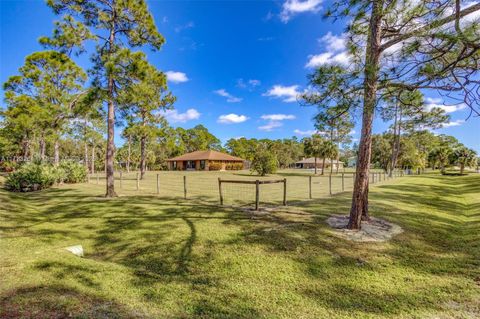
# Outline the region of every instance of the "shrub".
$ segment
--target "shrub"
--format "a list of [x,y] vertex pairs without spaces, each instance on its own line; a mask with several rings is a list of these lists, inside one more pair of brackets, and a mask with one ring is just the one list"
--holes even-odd
[[210,162],[209,165],[209,170],[212,171],[217,171],[221,170],[222,166],[222,163],[218,162]]
[[87,174],[88,174],[87,170],[84,165],[81,164],[73,161],[62,161],[60,164],[60,169],[63,170],[64,174],[63,178],[63,182],[68,183],[76,183],[85,182],[87,179]]
[[251,170],[256,172],[262,176],[269,174],[275,173],[278,167],[278,161],[275,155],[271,152],[267,150],[258,150],[255,155],[253,160],[251,164]]
[[41,164],[29,163],[22,166],[17,170],[8,175],[5,182],[5,186],[8,190],[26,192],[39,190],[47,188],[54,184],[62,181],[64,173],[62,169],[59,169],[47,164]]
[[226,166],[226,170],[239,170],[243,169],[244,166],[243,163],[228,163]]
[[0,172],[13,172],[18,166],[18,164],[12,161],[2,161],[4,162],[0,162]]

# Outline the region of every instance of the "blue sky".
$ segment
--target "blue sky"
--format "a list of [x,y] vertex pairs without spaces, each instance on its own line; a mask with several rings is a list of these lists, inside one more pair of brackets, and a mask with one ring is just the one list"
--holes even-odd
[[[329,5],[318,0],[254,1],[150,1],[148,3],[159,30],[168,40],[159,52],[145,50],[151,63],[169,75],[169,87],[177,97],[175,110],[166,115],[173,126],[192,127],[201,123],[224,142],[233,137],[279,138],[295,136],[304,137],[314,130],[312,119],[316,108],[300,106],[295,100],[294,95],[307,87],[306,77],[312,70],[310,66],[332,60],[341,63],[344,59],[341,36],[345,24],[321,19],[324,6]],[[37,40],[41,35],[51,35],[54,20],[58,19],[45,4],[43,0],[0,0],[0,83],[6,81],[9,76],[15,74],[28,54],[42,49]],[[480,118],[472,118],[465,122],[468,112],[460,107],[448,107],[452,120],[448,127],[436,131],[452,135],[468,146],[480,152]],[[432,92],[427,92],[428,103],[441,105],[445,102]],[[374,132],[383,132],[389,125],[377,119],[374,124]],[[353,137],[358,139],[360,130],[360,117],[357,117]],[[75,60],[83,67],[88,68],[88,55]],[[116,144],[122,144],[117,128]]]

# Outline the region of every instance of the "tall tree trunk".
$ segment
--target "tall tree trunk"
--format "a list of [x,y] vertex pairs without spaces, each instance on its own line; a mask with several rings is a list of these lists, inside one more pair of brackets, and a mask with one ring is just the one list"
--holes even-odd
[[55,139],[54,146],[54,165],[56,166],[58,165],[60,160],[59,151],[59,144],[58,139]]
[[317,158],[315,155],[314,160],[314,174],[317,175]]
[[130,171],[131,154],[131,138],[132,137],[128,136],[128,147],[127,160],[126,167],[128,174]]
[[[108,78],[108,107],[107,130],[107,138],[106,163],[106,197],[116,197],[114,186],[114,154],[115,150],[114,139],[114,124],[115,116],[114,93],[114,84],[115,86],[113,75],[109,73]],[[113,16],[112,23],[110,31],[109,40],[109,51],[110,57],[113,53],[115,42],[115,12],[112,12]]]
[[45,139],[43,135],[43,133],[39,141],[39,152],[40,158],[43,162],[45,160],[46,148],[46,144]]
[[340,152],[339,154],[340,147],[340,143],[338,143],[338,150],[336,158],[336,174],[338,174],[339,170],[339,160]]
[[368,220],[368,201],[369,179],[369,172],[371,157],[372,131],[372,126],[374,115],[374,111],[376,104],[376,97],[380,56],[381,34],[381,25],[383,6],[383,0],[377,0],[373,2],[368,35],[366,52],[365,67],[364,94],[361,137],[359,146],[358,159],[358,164],[356,170],[356,179],[355,179],[349,223],[347,227],[350,229],[361,229],[361,220]]
[[462,161],[462,163],[460,163],[460,174],[463,174],[464,172],[465,165]]
[[323,156],[322,163],[322,170],[321,175],[324,175],[325,164],[326,160],[325,161],[325,156]]
[[95,145],[92,145],[91,157],[90,170],[93,175],[95,172]]
[[140,179],[144,179],[144,177],[146,169],[146,137],[144,136],[142,136],[140,140],[141,153],[140,166]]
[[84,165],[87,170],[89,169],[88,160],[88,145],[86,140],[84,143]]
[[22,142],[22,154],[24,161],[26,161],[29,154],[30,142],[27,136],[25,136]]

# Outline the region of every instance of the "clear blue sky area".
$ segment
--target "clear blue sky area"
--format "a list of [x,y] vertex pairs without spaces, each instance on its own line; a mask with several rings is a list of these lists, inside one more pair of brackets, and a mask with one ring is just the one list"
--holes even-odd
[[[343,61],[341,36],[345,23],[322,20],[323,7],[329,4],[318,0],[310,0],[302,5],[301,0],[271,1],[150,1],[148,3],[159,30],[168,41],[159,52],[144,51],[148,54],[149,61],[169,76],[169,87],[178,98],[174,111],[168,112],[167,117],[173,126],[192,127],[198,124],[203,124],[224,142],[232,137],[281,138],[295,136],[300,138],[309,134],[314,130],[312,119],[315,113],[315,108],[300,106],[295,100],[294,95],[307,87],[307,76],[312,70],[311,66],[330,61]],[[0,82],[5,82],[8,77],[15,74],[28,54],[42,49],[37,40],[40,36],[51,35],[54,20],[58,19],[42,0],[0,0]],[[455,136],[467,146],[480,152],[480,118],[472,118],[465,122],[469,110],[461,107],[449,107],[452,119],[448,127],[435,131]],[[445,102],[434,92],[425,92],[431,104],[441,104]],[[374,132],[381,132],[387,129],[389,124],[377,119],[374,125]],[[353,137],[358,140],[360,129],[360,117],[357,115]],[[88,55],[75,59],[84,68],[89,68]],[[116,144],[122,144],[117,128]]]

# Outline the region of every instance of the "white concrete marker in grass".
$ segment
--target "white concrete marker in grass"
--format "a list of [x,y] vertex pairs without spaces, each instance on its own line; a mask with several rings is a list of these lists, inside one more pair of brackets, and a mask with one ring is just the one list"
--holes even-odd
[[71,246],[64,248],[68,251],[77,256],[81,257],[85,256],[84,255],[83,247],[80,245],[74,245],[76,246]]

